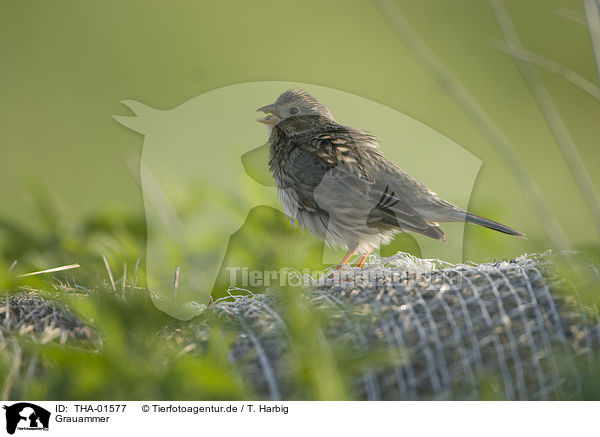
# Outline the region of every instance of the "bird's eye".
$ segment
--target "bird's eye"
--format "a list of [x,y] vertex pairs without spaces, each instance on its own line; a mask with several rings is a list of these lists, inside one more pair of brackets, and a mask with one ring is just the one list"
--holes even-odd
[[297,114],[299,110],[298,109],[297,107],[292,107],[289,109],[289,113],[292,115],[293,115]]

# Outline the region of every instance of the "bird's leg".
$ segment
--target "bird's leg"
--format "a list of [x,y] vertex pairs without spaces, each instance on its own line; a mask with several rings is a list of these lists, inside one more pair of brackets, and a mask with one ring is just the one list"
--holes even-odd
[[340,270],[348,261],[351,257],[356,251],[356,247],[347,251],[347,252],[343,258],[340,262],[336,267],[337,270]]
[[361,256],[358,261],[356,265],[356,267],[361,268],[364,264],[366,259],[373,249],[373,246],[369,246],[369,247]]

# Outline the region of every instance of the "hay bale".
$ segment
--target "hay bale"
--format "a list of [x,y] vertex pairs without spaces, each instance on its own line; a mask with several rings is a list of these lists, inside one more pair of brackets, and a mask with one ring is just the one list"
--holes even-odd
[[[401,253],[361,269],[347,267],[338,272],[326,272],[317,278],[310,278],[311,286],[300,292],[299,304],[323,317],[316,335],[305,340],[345,349],[352,357],[378,355],[374,360],[365,359],[361,368],[347,374],[353,377],[352,389],[355,398],[368,400],[479,399],[487,384],[497,385],[506,399],[560,399],[580,397],[582,387],[581,362],[593,365],[600,346],[600,324],[593,311],[573,304],[568,298],[574,295],[560,292],[565,284],[554,268],[555,255],[525,256],[512,260],[493,263],[452,265],[435,260],[423,260]],[[289,330],[285,296],[274,292],[221,300],[208,307],[205,316],[185,324],[189,329],[164,330],[163,337],[174,337],[186,354],[203,349],[210,335],[211,315],[224,322],[235,337],[229,356],[240,376],[251,384],[257,396],[267,399],[304,399],[308,396],[293,369],[296,342]],[[37,336],[45,342],[56,338],[64,342],[98,337],[64,306],[31,293],[20,293],[10,297],[8,318],[4,301],[0,317],[0,341],[13,331]],[[593,275],[598,276],[598,266],[585,266]],[[389,352],[384,361],[378,358],[381,350]],[[198,348],[189,348],[190,343],[197,343]]]
[[63,344],[72,341],[91,341],[98,336],[76,316],[64,306],[55,301],[49,300],[34,292],[19,292],[0,299],[0,341],[2,342],[14,333],[19,335],[32,337],[41,343],[45,343],[56,340]]
[[[561,279],[553,274],[551,257],[521,257],[515,260],[484,264],[441,265],[437,262],[416,259],[405,254],[399,254],[362,270],[347,268],[338,273],[349,280],[314,280],[315,288],[306,292],[309,300],[318,308],[328,308],[331,315],[323,327],[332,342],[353,346],[358,354],[368,348],[398,348],[405,351],[403,359],[386,366],[366,367],[353,385],[357,399],[379,400],[450,399],[477,399],[481,394],[481,383],[487,378],[502,385],[501,391],[506,399],[552,399],[576,396],[581,388],[580,376],[575,363],[582,355],[591,361],[593,352],[598,350],[600,326],[597,321],[589,321],[584,310],[576,310],[554,289]],[[268,293],[215,304],[209,311],[237,320],[239,331],[233,350],[232,358],[262,396],[272,399],[287,399],[298,395],[289,391],[289,367],[285,356],[291,351],[278,295]]]

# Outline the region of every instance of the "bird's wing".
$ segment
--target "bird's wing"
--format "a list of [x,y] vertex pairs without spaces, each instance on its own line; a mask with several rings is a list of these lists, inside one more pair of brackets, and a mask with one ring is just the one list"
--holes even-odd
[[[311,152],[325,162],[332,168],[336,168],[354,177],[358,183],[362,183],[373,184],[375,181],[370,171],[369,155],[360,151],[370,149],[376,152],[378,145],[376,138],[371,135],[356,129],[352,129],[339,125],[330,127],[326,130],[312,135],[304,141],[299,142],[301,147]],[[356,188],[361,187],[359,184]]]
[[[297,169],[299,174],[305,175],[304,187],[308,188],[311,199],[321,208],[329,212],[347,216],[354,215],[355,221],[365,224],[369,227],[384,230],[397,228],[402,230],[415,232],[439,239],[443,239],[444,235],[435,222],[429,222],[416,211],[411,205],[414,190],[406,186],[404,191],[398,188],[398,178],[407,177],[407,183],[418,184],[417,188],[421,189],[426,188],[396,167],[381,154],[375,137],[360,130],[337,125],[315,133],[303,133],[291,138],[299,154],[308,155],[308,159],[302,160],[304,167]],[[308,193],[298,192],[300,198]]]

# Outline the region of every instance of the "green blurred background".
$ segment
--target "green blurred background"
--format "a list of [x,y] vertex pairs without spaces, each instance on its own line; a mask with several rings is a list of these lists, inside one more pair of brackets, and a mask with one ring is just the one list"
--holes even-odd
[[[124,157],[141,151],[143,138],[115,122],[110,114],[126,113],[119,101],[125,99],[139,100],[157,108],[168,109],[209,90],[241,82],[264,80],[300,81],[344,90],[379,102],[411,116],[450,137],[484,162],[471,198],[470,209],[512,225],[528,234],[529,240],[513,239],[468,225],[465,236],[465,259],[482,261],[549,249],[550,245],[517,184],[497,154],[478,130],[400,41],[371,1],[248,2],[244,1],[195,2],[189,1],[1,1],[0,6],[0,52],[3,62],[0,71],[0,143],[3,151],[0,163],[1,217],[36,230],[38,223],[31,186],[44,186],[67,217],[85,217],[107,209],[143,215],[140,185],[127,168]],[[489,47],[491,39],[503,39],[488,2],[478,0],[434,1],[400,1],[396,2],[412,26],[481,104],[501,128],[537,183],[567,234],[575,244],[597,242],[599,237],[541,112],[510,57]],[[596,72],[587,26],[576,18],[583,11],[580,1],[514,0],[505,2],[525,47],[554,60],[595,82]],[[538,69],[598,187],[600,175],[595,171],[599,161],[600,103],[556,75]],[[577,13],[566,19],[564,8]]]

